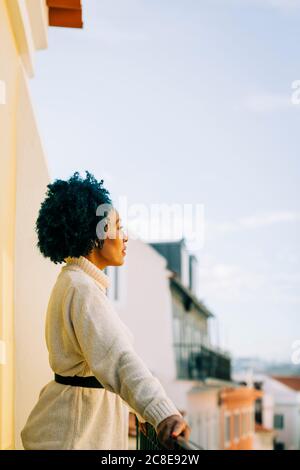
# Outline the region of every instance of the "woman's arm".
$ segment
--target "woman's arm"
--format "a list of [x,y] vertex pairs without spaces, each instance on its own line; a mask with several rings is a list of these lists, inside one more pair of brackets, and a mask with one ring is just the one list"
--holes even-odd
[[139,422],[143,423],[147,421],[135,410],[131,407],[128,403],[124,402],[128,408],[129,410],[129,412],[131,412],[136,415],[137,418]]
[[108,298],[97,287],[90,283],[85,283],[71,287],[70,305],[69,306],[74,332],[83,355],[93,373],[106,389],[120,395],[123,400],[146,421],[150,422],[156,430],[159,423],[169,416],[176,415],[182,416],[172,401],[167,395],[159,380],[153,375],[137,353],[124,330],[121,320],[112,307]]

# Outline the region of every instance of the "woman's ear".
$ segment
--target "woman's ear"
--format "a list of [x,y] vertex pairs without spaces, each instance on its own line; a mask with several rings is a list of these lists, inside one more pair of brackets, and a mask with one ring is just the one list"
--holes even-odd
[[101,249],[103,246],[104,240],[99,240],[99,239],[95,241],[95,247]]

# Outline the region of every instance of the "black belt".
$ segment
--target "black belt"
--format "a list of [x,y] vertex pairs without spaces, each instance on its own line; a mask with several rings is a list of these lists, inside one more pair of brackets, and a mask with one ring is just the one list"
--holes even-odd
[[79,377],[81,376],[62,376],[55,373],[54,375],[55,377],[55,381],[62,384],[67,385],[77,386],[91,388],[104,388],[103,385],[99,382],[95,376]]

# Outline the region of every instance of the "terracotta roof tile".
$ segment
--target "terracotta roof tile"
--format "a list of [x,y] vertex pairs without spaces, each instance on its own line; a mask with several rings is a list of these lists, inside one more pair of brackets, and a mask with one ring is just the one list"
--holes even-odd
[[49,9],[49,25],[54,26],[76,28],[83,28],[82,13],[82,9],[81,0],[47,0],[47,5]]
[[292,389],[296,391],[300,391],[300,376],[272,376],[272,378],[278,381]]

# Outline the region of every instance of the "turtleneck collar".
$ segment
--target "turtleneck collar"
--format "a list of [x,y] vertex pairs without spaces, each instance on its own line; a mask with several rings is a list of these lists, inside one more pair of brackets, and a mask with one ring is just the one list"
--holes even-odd
[[110,279],[108,275],[102,270],[98,268],[98,267],[83,256],[79,256],[81,257],[69,257],[65,258],[66,266],[73,264],[77,265],[78,266],[97,281],[102,289],[105,290],[110,286]]

